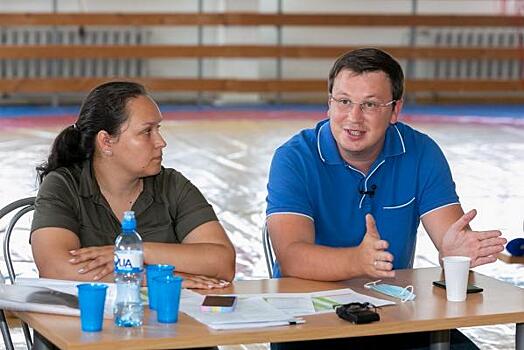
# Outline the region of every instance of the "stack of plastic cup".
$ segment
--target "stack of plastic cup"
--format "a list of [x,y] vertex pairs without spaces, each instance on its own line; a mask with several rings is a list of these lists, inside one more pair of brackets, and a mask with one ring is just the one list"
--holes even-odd
[[157,299],[156,301],[157,295],[157,287],[155,279],[157,277],[164,276],[173,275],[174,270],[174,266],[170,265],[162,264],[156,264],[152,265],[147,265],[146,267],[148,294],[149,308],[156,311]]

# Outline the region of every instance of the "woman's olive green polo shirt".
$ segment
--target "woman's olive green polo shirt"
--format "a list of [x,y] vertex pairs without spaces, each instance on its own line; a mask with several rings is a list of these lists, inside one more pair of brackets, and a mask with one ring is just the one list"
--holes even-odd
[[[36,199],[34,216],[31,231],[46,227],[58,227],[67,229],[78,235],[82,247],[112,245],[120,231],[120,220],[114,214],[101,192],[91,169],[90,160],[70,167],[63,167],[49,173],[43,180]],[[154,176],[144,178],[143,189],[133,206],[137,220],[137,230],[145,242],[180,243],[192,230],[204,223],[217,220],[214,210],[195,186],[180,173],[173,169],[162,168],[160,173]]]

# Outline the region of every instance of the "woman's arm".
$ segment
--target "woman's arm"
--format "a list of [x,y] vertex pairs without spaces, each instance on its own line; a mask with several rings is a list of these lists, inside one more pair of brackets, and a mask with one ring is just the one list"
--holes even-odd
[[230,281],[234,278],[235,272],[235,251],[233,246],[220,223],[217,221],[210,221],[198,226],[189,233],[184,239],[182,244],[144,242],[144,260],[146,264],[171,264],[175,266],[176,271],[191,274],[208,276],[223,280]]
[[113,281],[113,251],[112,247],[92,247],[99,251],[94,259],[86,256],[80,261],[73,255],[76,250],[80,248],[80,242],[77,235],[71,231],[63,228],[53,227],[39,228],[31,233],[31,243],[33,256],[41,277],[48,278],[84,281],[88,281],[101,280],[111,282]]

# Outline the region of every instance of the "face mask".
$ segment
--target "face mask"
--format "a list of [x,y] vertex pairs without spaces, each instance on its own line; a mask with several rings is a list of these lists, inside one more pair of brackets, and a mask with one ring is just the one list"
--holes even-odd
[[415,299],[416,295],[413,293],[414,289],[412,285],[409,285],[404,288],[399,286],[381,283],[377,283],[382,281],[378,280],[364,284],[364,288],[371,289],[378,292],[401,300],[401,302],[410,301]]

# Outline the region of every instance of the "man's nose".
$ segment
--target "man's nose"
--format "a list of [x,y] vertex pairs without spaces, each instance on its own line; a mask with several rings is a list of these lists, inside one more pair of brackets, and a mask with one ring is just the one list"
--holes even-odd
[[363,114],[362,107],[359,103],[353,103],[348,110],[347,115],[347,117],[351,120],[359,120],[363,118]]

